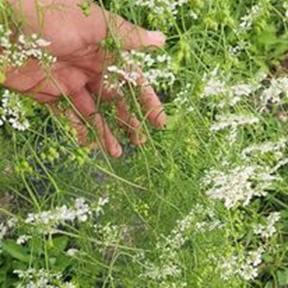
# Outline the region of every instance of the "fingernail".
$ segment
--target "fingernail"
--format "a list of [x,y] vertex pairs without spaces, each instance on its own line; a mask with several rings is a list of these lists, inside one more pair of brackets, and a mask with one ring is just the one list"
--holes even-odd
[[160,128],[165,128],[165,127],[167,124],[167,118],[166,114],[163,111],[157,116],[156,121],[156,125]]
[[140,134],[136,133],[132,133],[130,136],[130,140],[132,144],[137,145],[142,145],[147,142],[147,138],[145,134],[141,133]]
[[113,151],[111,151],[111,156],[117,158],[121,156],[122,154],[122,147],[118,144],[117,144],[113,147]]
[[147,36],[148,36],[148,40],[150,45],[159,46],[159,47],[164,45],[166,40],[166,37],[162,32],[158,31],[148,31]]

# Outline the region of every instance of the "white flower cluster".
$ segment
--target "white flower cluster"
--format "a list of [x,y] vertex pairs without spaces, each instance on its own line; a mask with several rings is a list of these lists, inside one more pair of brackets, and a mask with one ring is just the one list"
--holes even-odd
[[245,256],[241,255],[242,257],[238,256],[238,257],[234,255],[228,258],[223,258],[219,266],[221,273],[221,278],[225,280],[229,280],[232,276],[239,276],[245,280],[248,281],[255,279],[258,276],[259,272],[258,266],[262,263],[262,257],[264,250],[261,246],[256,250],[247,252]]
[[238,30],[237,32],[239,33],[244,32],[250,30],[255,20],[262,15],[263,11],[263,6],[259,5],[261,4],[257,4],[253,6],[252,7],[245,16],[241,17],[241,18]]
[[191,112],[195,110],[194,109],[190,102],[189,97],[189,93],[191,88],[191,84],[189,83],[188,83],[183,90],[178,93],[176,99],[175,97],[174,102],[177,106],[184,107],[187,112]]
[[[222,224],[211,207],[205,209],[203,205],[197,204],[186,217],[179,221],[177,221],[177,225],[171,232],[169,236],[165,238],[166,246],[174,250],[180,249],[189,238],[191,235],[188,233],[191,232],[191,228],[193,225],[193,234],[198,232],[203,233],[211,231],[215,229],[221,228]],[[199,221],[198,218],[204,219],[206,220]]]
[[18,288],[76,288],[77,286],[70,282],[64,282],[60,280],[64,277],[61,273],[53,273],[49,271],[43,269],[39,270],[37,270],[33,268],[30,268],[25,271],[21,270],[14,270],[14,274],[18,274],[17,275],[21,282],[15,287]]
[[257,91],[257,94],[259,91],[261,105],[260,110],[262,110],[270,104],[280,104],[288,100],[288,76],[283,76],[269,80],[269,84],[266,88],[261,82],[268,76],[264,73],[259,73],[251,83],[237,83],[233,85],[229,85],[222,72],[217,68],[209,74],[204,74],[202,81],[204,85],[201,96],[202,98],[218,96],[221,100],[218,105],[217,108],[231,107],[235,106],[244,96],[248,97]]
[[[276,174],[279,168],[287,164],[288,160],[285,156],[285,152],[287,145],[287,139],[283,137],[276,141],[269,141],[257,144],[253,144],[245,148],[240,153],[241,157],[240,159],[242,163],[235,167],[235,164],[225,160],[219,165],[223,168],[212,169],[208,170],[202,180],[205,187],[208,187],[207,195],[213,199],[223,200],[227,208],[229,209],[236,206],[241,203],[244,206],[248,205],[252,198],[256,196],[266,196],[266,190],[270,187],[277,181],[282,181],[282,178]],[[266,155],[268,152],[269,154],[270,163],[259,161],[262,155]]]
[[28,214],[28,215],[25,221],[26,224],[32,225],[37,227],[37,231],[41,233],[48,234],[54,233],[56,228],[60,225],[62,225],[68,222],[72,223],[76,221],[79,223],[86,222],[94,210],[97,217],[99,215],[103,212],[103,206],[108,202],[100,197],[97,207],[93,208],[93,209],[87,204],[83,198],[77,198],[73,206],[69,208],[65,205],[56,208],[52,210],[44,211],[36,214],[32,213]]
[[253,230],[256,235],[260,235],[262,238],[267,239],[271,237],[276,231],[275,225],[280,219],[280,213],[278,212],[273,212],[267,217],[265,225],[263,224],[258,224],[254,225],[254,229]]
[[262,143],[257,144],[253,144],[245,148],[241,153],[242,158],[245,160],[254,156],[258,157],[259,155],[263,155],[268,153],[272,153],[275,157],[276,159],[280,159],[284,157],[284,151],[286,147],[287,143],[287,139],[286,138],[282,138],[277,141],[269,141]]
[[239,126],[251,125],[259,123],[259,118],[258,118],[254,116],[238,115],[234,114],[229,114],[227,115],[219,115],[217,118],[217,122],[213,124],[212,125],[210,129],[213,132],[220,131],[225,129],[230,128],[235,131]]
[[24,223],[36,226],[45,234],[52,233],[54,229],[55,229],[60,225],[66,222],[72,222],[76,221],[80,222],[87,222],[88,218],[91,213],[90,208],[83,198],[76,199],[73,207],[69,208],[65,205],[61,206],[62,207],[57,207],[53,210],[45,211],[35,214],[33,213],[29,213]]
[[178,13],[178,8],[189,2],[189,0],[143,0],[145,1],[140,0],[136,0],[135,3],[138,6],[150,9],[153,14],[158,15],[156,14],[161,15],[166,14],[170,16],[176,16]]
[[0,24],[0,46],[3,50],[0,56],[0,66],[7,67],[21,67],[27,62],[29,58],[33,58],[38,60],[42,64],[50,65],[56,62],[56,58],[43,50],[51,44],[47,41],[34,34],[28,36],[20,35],[15,43],[11,41],[12,32]]
[[25,110],[22,103],[19,95],[15,92],[6,89],[3,94],[0,109],[0,126],[1,126],[6,122],[10,123],[13,128],[20,131],[24,131],[28,129],[30,125],[25,115]]
[[[222,223],[217,218],[212,208],[206,209],[203,205],[197,204],[183,219],[178,221],[175,227],[167,237],[163,236],[164,240],[156,243],[156,247],[159,252],[159,260],[160,264],[149,261],[144,262],[146,268],[145,273],[141,274],[143,278],[155,280],[160,287],[186,287],[187,283],[184,282],[182,278],[182,267],[181,260],[179,256],[179,251],[183,245],[191,238],[192,234],[209,232],[215,229],[219,229],[222,227]],[[202,220],[198,222],[200,218]]]
[[218,66],[209,73],[205,73],[202,78],[203,88],[201,98],[213,97],[217,96],[219,101],[218,108],[223,109],[221,108],[232,107],[234,106],[246,97],[250,96],[262,87],[261,82],[268,76],[263,72],[259,72],[250,83],[245,83],[241,82],[239,83],[229,84],[229,78],[224,72],[220,71]]
[[274,78],[270,81],[270,86],[263,91],[261,97],[262,102],[262,106],[266,106],[268,104],[277,104],[281,103],[283,97],[288,98],[288,93],[287,95],[288,87],[288,77],[286,76],[282,76],[284,77]]
[[[15,218],[10,218],[7,222],[6,224],[2,223],[0,223],[0,243],[3,240],[11,228],[13,228],[17,222],[17,219]],[[1,252],[1,246],[0,248],[0,254]]]
[[[195,225],[195,229],[194,233],[198,232],[200,233],[204,233],[211,232],[211,231],[220,229],[223,227],[223,223],[218,219],[216,217],[215,213],[213,212],[214,213],[210,215],[211,218],[208,222],[207,220],[205,221],[197,222]],[[214,216],[211,216],[212,215]]]
[[[137,86],[138,84],[145,85],[153,84],[155,86],[161,86],[161,84],[166,84],[171,85],[175,82],[175,77],[172,71],[171,57],[167,55],[159,55],[154,58],[149,54],[132,50],[128,52],[126,51],[121,53],[121,57],[122,63],[121,68],[115,65],[107,67],[107,72],[104,76],[104,83],[107,88],[112,89],[120,89],[127,83]],[[143,67],[143,71],[140,71],[140,67]]]
[[221,108],[228,107],[233,107],[245,97],[249,96],[259,88],[256,83],[248,83],[250,84],[242,83],[237,83],[233,85],[228,85],[226,78],[222,73],[218,71],[218,67],[209,74],[204,74],[202,81],[204,85],[201,96],[203,98],[218,96],[221,100],[218,105],[218,108],[223,109]]
[[226,207],[230,209],[242,203],[243,206],[247,206],[253,197],[258,197],[267,195],[266,190],[271,186],[273,182],[280,179],[279,177],[272,175],[271,169],[269,167],[253,166],[247,164],[242,167],[238,166],[235,168],[225,169],[222,171],[213,169],[207,172],[203,179],[203,183],[206,187],[210,187],[205,193],[212,199],[223,200]]
[[[252,100],[259,105],[255,108],[261,112],[269,111],[269,105],[275,104],[280,105],[287,103],[288,97],[288,77],[284,76],[277,78],[272,78],[267,85],[262,84],[264,79],[268,79],[266,74],[262,72],[258,73],[255,78],[248,83],[237,83],[233,85],[228,84],[227,76],[217,68],[209,74],[205,74],[203,78],[204,86],[201,96],[203,98],[214,97],[214,101],[210,101],[218,108],[219,113],[216,117],[216,121],[210,127],[211,132],[215,132],[225,130],[229,132],[225,136],[230,146],[236,142],[240,126],[253,125],[260,123],[260,118],[255,116],[242,114],[238,115],[234,113],[232,114],[226,111],[230,108],[233,107],[242,100],[248,99],[247,97],[252,95],[257,96]],[[262,147],[262,149],[269,149],[266,143],[266,147]],[[280,159],[281,154],[279,151],[278,155]],[[224,114],[223,112],[225,108],[226,112]]]
[[118,225],[113,225],[113,224],[109,222],[105,225],[97,224],[94,225],[95,232],[100,236],[101,240],[105,246],[108,246],[112,244],[117,244],[121,239],[121,234],[120,227],[116,226]]
[[202,98],[206,97],[215,96],[226,94],[227,94],[227,87],[226,83],[217,76],[219,68],[215,68],[215,69],[210,72],[212,73],[207,74],[207,73],[202,77],[202,81],[204,84],[204,88],[202,92]]
[[237,58],[241,52],[250,47],[251,47],[251,43],[248,42],[243,40],[242,38],[241,40],[239,40],[236,46],[229,46],[229,47],[228,51],[231,56]]

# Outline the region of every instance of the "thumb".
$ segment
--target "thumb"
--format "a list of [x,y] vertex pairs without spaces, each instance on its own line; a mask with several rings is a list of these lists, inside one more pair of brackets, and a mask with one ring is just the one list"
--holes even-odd
[[107,13],[108,15],[107,19],[108,21],[108,26],[112,35],[120,38],[122,42],[124,50],[139,49],[144,47],[159,48],[164,46],[166,38],[162,32],[158,31],[152,31],[146,30],[131,23],[127,21],[121,17],[111,13]]

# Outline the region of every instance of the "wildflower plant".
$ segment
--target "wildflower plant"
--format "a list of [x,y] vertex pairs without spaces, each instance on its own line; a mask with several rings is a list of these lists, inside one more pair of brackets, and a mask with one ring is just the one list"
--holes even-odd
[[[112,160],[99,150],[93,151],[78,145],[74,132],[65,119],[55,117],[23,95],[1,88],[0,119],[0,184],[0,225],[0,287],[125,287],[130,288],[233,287],[284,287],[288,285],[287,254],[287,163],[287,61],[285,55],[287,48],[287,1],[262,0],[258,1],[170,1],[166,0],[144,1],[114,1],[97,1],[114,12],[148,29],[160,29],[167,34],[167,44],[162,51],[119,51],[119,46],[109,47],[116,61],[103,72],[105,88],[115,89],[128,100],[136,100],[139,81],[144,86],[152,84],[163,99],[168,116],[168,123],[165,129],[157,131],[142,123],[149,140],[147,145],[136,148],[122,140],[125,152],[122,160]],[[32,57],[47,69],[57,61],[47,51],[51,43],[37,35],[15,35],[0,25],[0,45],[4,52],[0,57],[0,72],[7,66],[19,67]],[[79,8],[88,18],[92,3],[83,1]],[[2,203],[7,191],[15,197],[9,209]],[[113,109],[105,112],[108,116],[114,113]],[[132,112],[139,113],[135,104]]]
[[[134,87],[136,87],[140,82],[143,87],[152,84],[159,88],[165,89],[172,86],[175,81],[175,76],[172,69],[171,57],[165,54],[154,57],[149,53],[138,52],[133,50],[129,52],[126,51],[121,53],[120,63],[119,68],[115,65],[107,67],[107,72],[104,76],[105,82],[105,86],[109,89],[122,89],[124,85],[128,83]],[[144,71],[140,71],[141,67],[143,67]]]
[[29,128],[30,125],[28,120],[25,114],[25,107],[22,102],[20,96],[21,98],[21,96],[14,92],[8,91],[10,90],[5,90],[3,93],[2,98],[0,112],[1,110],[0,126],[4,125],[5,122],[9,123],[13,128],[20,131],[24,131]]

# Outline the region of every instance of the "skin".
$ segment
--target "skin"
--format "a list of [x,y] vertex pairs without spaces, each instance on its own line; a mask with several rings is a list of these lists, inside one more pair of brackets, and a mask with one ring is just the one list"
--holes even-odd
[[[147,47],[153,49],[164,46],[165,37],[161,32],[145,30],[126,21],[122,18],[106,11],[96,5],[91,6],[89,17],[85,16],[78,5],[80,1],[72,0],[30,0],[18,1],[9,1],[15,13],[17,19],[23,20],[23,32],[27,35],[35,33],[51,43],[48,49],[49,53],[57,57],[57,61],[53,66],[48,76],[44,69],[38,64],[36,59],[30,59],[24,67],[8,70],[4,86],[22,93],[29,94],[39,102],[48,104],[57,113],[64,113],[56,108],[55,102],[62,95],[67,95],[78,112],[71,110],[64,112],[78,133],[78,139],[81,144],[86,143],[88,132],[83,120],[87,120],[96,131],[102,147],[113,157],[119,157],[122,153],[121,146],[101,114],[97,112],[96,102],[107,101],[116,107],[116,120],[121,127],[126,130],[131,142],[136,145],[143,144],[146,140],[145,134],[139,133],[140,127],[140,121],[129,112],[129,108],[121,92],[103,89],[103,73],[107,65],[113,64],[113,55],[108,53],[101,48],[100,43],[107,38],[108,34],[121,40],[123,50],[140,49]],[[152,87],[141,85],[144,80],[140,78],[138,82],[140,90],[139,101],[147,118],[153,126],[161,128],[166,125],[166,117],[161,104]]]

